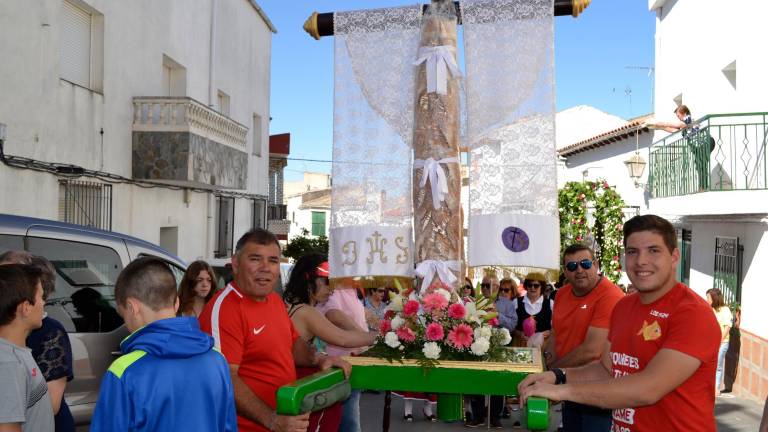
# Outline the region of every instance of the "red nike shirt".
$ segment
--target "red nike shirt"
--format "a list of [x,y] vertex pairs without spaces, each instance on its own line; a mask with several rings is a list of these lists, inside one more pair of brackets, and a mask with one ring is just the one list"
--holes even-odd
[[[208,302],[199,318],[201,329],[214,337],[216,347],[224,354],[229,364],[239,364],[238,375],[259,398],[274,410],[276,406],[276,392],[278,388],[296,380],[296,372],[292,349],[295,340],[299,337],[287,313],[285,305],[280,297],[274,292],[269,294],[264,302],[256,302],[245,295],[232,283]],[[238,415],[238,428],[242,431],[268,431],[263,427]]]

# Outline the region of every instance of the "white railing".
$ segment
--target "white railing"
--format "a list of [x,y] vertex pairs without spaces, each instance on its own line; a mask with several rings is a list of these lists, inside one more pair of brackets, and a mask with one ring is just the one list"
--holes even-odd
[[246,150],[246,136],[248,128],[241,124],[195,100],[188,97],[134,97],[133,131],[142,132],[189,132],[241,150]]

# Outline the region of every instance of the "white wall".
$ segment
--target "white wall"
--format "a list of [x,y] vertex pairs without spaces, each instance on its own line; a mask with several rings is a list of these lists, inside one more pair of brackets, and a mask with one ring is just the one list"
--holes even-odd
[[286,207],[287,215],[287,219],[291,222],[288,236],[289,240],[302,234],[302,229],[306,229],[311,235],[312,231],[312,212],[324,212],[326,216],[325,236],[329,236],[329,230],[331,218],[330,209],[324,208],[300,209],[302,202],[301,194],[288,197]]
[[739,243],[744,246],[743,263],[742,302],[742,318],[741,327],[750,332],[764,338],[768,338],[768,315],[764,313],[764,305],[768,303],[768,293],[765,289],[765,265],[768,261],[768,224],[757,220],[750,222],[730,223],[726,217],[718,221],[690,223],[692,238],[690,286],[703,297],[708,289],[713,286],[715,237],[738,237]]
[[[768,14],[768,3],[763,0],[742,0],[724,5],[713,0],[668,0],[657,10],[655,78],[655,111],[660,118],[671,118],[675,105],[673,98],[682,93],[683,103],[689,106],[694,118],[714,113],[768,111],[768,86],[765,82],[765,72],[768,68],[768,57],[764,56],[765,44],[765,18]],[[735,90],[721,70],[734,60],[737,66]]]
[[[210,98],[209,79],[214,95],[219,88],[231,96],[230,118],[248,127],[248,153],[252,154],[253,113],[262,116],[262,157],[250,156],[247,193],[266,195],[268,191],[268,158],[271,31],[248,0],[135,0],[128,2],[105,0],[85,0],[85,4],[104,15],[103,90],[93,91],[60,79],[59,64],[60,0],[0,1],[0,122],[8,125],[5,153],[51,162],[70,163],[131,178],[133,104],[132,98],[138,96],[161,96],[163,92],[162,76],[163,54],[186,68],[186,95],[218,110],[217,101]],[[213,238],[209,194],[191,193],[188,205],[184,200],[184,192],[164,189],[143,189],[120,184],[113,189],[113,229],[158,243],[160,227],[179,226],[179,254],[185,259],[211,255]],[[58,217],[58,184],[55,177],[49,174],[14,170],[0,165],[0,212],[54,219]],[[252,207],[249,199],[236,202],[235,238],[250,228]],[[211,13],[214,2],[216,6],[214,69],[210,69]]]

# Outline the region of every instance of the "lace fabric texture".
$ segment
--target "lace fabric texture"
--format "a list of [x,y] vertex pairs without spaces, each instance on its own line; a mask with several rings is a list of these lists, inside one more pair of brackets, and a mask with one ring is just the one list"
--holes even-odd
[[[360,236],[360,227],[371,227],[369,235],[384,234],[384,230],[375,231],[375,227],[398,227],[409,246],[412,239],[412,153],[411,144],[413,131],[415,68],[412,64],[418,51],[421,10],[419,6],[335,13],[334,121],[332,213],[330,225],[331,275],[352,276],[350,268],[342,269],[342,262],[358,262],[356,257],[372,257],[364,272],[353,270],[354,276],[399,275],[403,272],[393,272],[391,267],[397,258],[399,267],[411,275],[413,270],[413,255],[411,247],[407,263],[400,263],[395,253],[403,254],[401,250],[393,248],[397,238],[380,239],[376,243],[374,237],[350,238]],[[387,248],[386,255],[370,254],[375,245]]]
[[[558,217],[554,121],[554,24],[552,0],[463,0],[461,4],[464,32],[466,79],[467,134],[465,141],[470,150],[469,183],[469,218],[485,215],[536,215]],[[488,239],[473,238],[471,231],[469,252],[473,242],[488,242]],[[514,261],[495,263],[501,265],[514,265]]]

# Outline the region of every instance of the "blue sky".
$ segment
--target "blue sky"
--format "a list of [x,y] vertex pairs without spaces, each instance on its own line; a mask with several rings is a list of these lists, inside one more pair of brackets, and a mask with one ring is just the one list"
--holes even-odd
[[[644,69],[632,69],[627,67],[653,67],[654,60],[655,15],[647,10],[648,0],[593,0],[590,5],[579,18],[557,17],[555,23],[556,102],[558,111],[577,105],[590,105],[625,119],[652,112],[652,76]],[[331,159],[333,107],[333,37],[325,37],[316,42],[302,30],[302,24],[313,11],[326,12],[415,4],[414,1],[391,0],[359,1],[331,0],[261,0],[260,4],[278,30],[272,41],[271,114],[270,134],[291,132],[291,158],[327,160]],[[289,161],[285,172],[286,180],[299,180],[303,171],[330,172],[331,164],[296,161]]]

